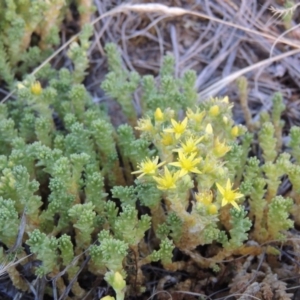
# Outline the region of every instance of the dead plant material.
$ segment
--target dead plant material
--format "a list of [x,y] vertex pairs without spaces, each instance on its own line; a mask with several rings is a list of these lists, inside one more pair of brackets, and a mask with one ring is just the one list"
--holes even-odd
[[[100,81],[105,71],[102,45],[112,41],[118,43],[126,67],[131,70],[136,70],[140,73],[158,75],[163,55],[172,52],[175,58],[175,75],[180,77],[188,69],[195,69],[198,75],[196,86],[199,92],[199,101],[214,96],[228,94],[233,101],[239,102],[235,80],[242,75],[247,77],[249,89],[248,100],[254,120],[261,111],[271,109],[271,97],[277,90],[282,93],[287,103],[286,116],[292,124],[299,123],[300,110],[298,105],[288,100],[299,97],[300,79],[299,63],[300,55],[300,45],[299,41],[290,37],[284,28],[282,18],[273,12],[281,9],[276,2],[271,0],[265,1],[261,4],[257,0],[243,1],[224,0],[202,1],[161,1],[157,4],[153,1],[135,1],[131,4],[116,3],[113,8],[109,2],[97,0],[96,4],[99,16],[94,22],[99,29],[90,53],[98,58],[99,63],[94,63],[87,81],[92,88],[92,93],[98,93]],[[242,118],[242,114],[238,113],[236,117],[239,122],[245,122]],[[293,11],[295,20],[299,14],[296,6]]]

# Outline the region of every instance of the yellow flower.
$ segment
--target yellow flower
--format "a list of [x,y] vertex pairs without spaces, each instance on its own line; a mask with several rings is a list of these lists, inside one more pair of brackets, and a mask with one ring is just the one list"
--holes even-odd
[[180,152],[180,151],[184,153],[185,154],[190,154],[198,151],[197,144],[201,142],[201,140],[205,137],[201,137],[197,139],[197,140],[192,137],[189,137],[186,141],[185,143],[181,143],[181,148],[177,149],[174,149],[173,152]]
[[166,132],[175,133],[175,138],[177,139],[185,132],[187,125],[188,120],[187,117],[181,122],[177,122],[173,119],[171,119],[171,122],[173,126],[173,128],[168,128],[164,130]]
[[197,158],[195,159],[196,154],[195,152],[190,155],[191,156],[186,156],[181,152],[179,152],[178,155],[179,155],[178,162],[172,163],[169,164],[178,167],[182,168],[181,169],[179,173],[180,177],[190,172],[195,173],[201,174],[201,173],[195,166],[200,163],[201,159],[202,158]]
[[180,176],[179,175],[179,171],[173,174],[172,175],[166,166],[164,168],[164,175],[163,175],[159,177],[153,176],[153,178],[158,184],[157,188],[161,190],[165,190],[172,189],[176,188],[176,183]]
[[214,147],[213,152],[215,156],[219,158],[224,156],[231,148],[231,147],[226,145],[225,143],[221,143],[217,137],[214,142]]
[[237,137],[239,134],[239,127],[238,126],[234,126],[231,130],[231,134],[233,137]]
[[157,108],[154,114],[154,117],[156,121],[163,121],[164,119],[164,114],[161,110],[160,108]]
[[219,115],[220,111],[220,109],[218,105],[214,105],[210,108],[209,112],[210,116],[211,116],[215,117]]
[[135,127],[135,129],[142,131],[149,131],[149,132],[153,130],[153,128],[154,128],[150,119],[151,118],[146,118],[148,119],[142,119],[138,120],[138,127]]
[[238,210],[240,210],[240,208],[236,202],[235,201],[240,198],[244,196],[243,194],[236,192],[238,190],[232,190],[232,185],[230,181],[228,178],[225,189],[220,184],[216,183],[218,189],[222,196],[223,196],[221,205],[224,206],[228,204],[228,203],[232,205]]
[[172,134],[170,133],[162,133],[161,136],[161,143],[165,146],[169,146],[173,144],[174,142],[174,138]]
[[142,162],[139,165],[138,163],[138,167],[140,170],[132,172],[131,174],[137,174],[142,173],[136,178],[140,178],[144,176],[145,175],[153,175],[155,174],[157,169],[165,163],[166,162],[160,162],[162,163],[158,164],[159,157],[157,155],[153,161],[152,161],[148,158],[147,158]]
[[194,120],[195,122],[200,123],[203,119],[205,115],[205,111],[201,112],[199,112],[199,108],[198,107],[195,113],[189,108],[187,110],[187,115],[190,120]]
[[42,89],[41,85],[39,81],[37,81],[33,83],[30,88],[32,94],[36,95],[40,95],[42,93]]

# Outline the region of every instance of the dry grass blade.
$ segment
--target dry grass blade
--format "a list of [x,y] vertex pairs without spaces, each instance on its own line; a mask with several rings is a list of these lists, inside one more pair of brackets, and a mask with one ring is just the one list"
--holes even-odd
[[274,49],[276,45],[280,40],[283,36],[291,32],[300,27],[300,24],[298,24],[289,29],[285,31],[280,35],[278,37],[274,42],[271,48],[270,53],[270,57],[272,56]]
[[297,4],[296,4],[289,8],[284,8],[280,9],[273,6],[270,7],[270,11],[276,16],[278,17],[282,17],[286,16],[290,14],[293,14],[298,6],[300,6],[300,3],[299,3]]
[[[125,13],[132,11],[133,12],[144,13],[151,12],[162,13],[171,16],[181,16],[187,14],[219,23],[234,28],[242,30],[245,32],[251,33],[260,36],[262,36],[273,41],[277,41],[295,48],[300,49],[300,44],[290,40],[282,38],[278,40],[275,36],[249,28],[230,22],[222,20],[213,16],[206,15],[206,14],[177,7],[169,7],[165,5],[156,3],[148,3],[144,4],[123,4],[114,8],[109,11],[104,13],[90,23],[94,25],[99,21],[104,18],[118,14]],[[48,63],[75,40],[77,39],[80,33],[78,33],[71,38],[58,49],[50,56],[38,67],[30,75],[34,75],[37,73]],[[13,95],[16,90],[13,90],[0,102],[3,103]]]
[[16,265],[20,263],[26,259],[31,256],[31,255],[32,254],[28,255],[16,261],[13,261],[15,260],[9,262],[6,260],[2,261],[0,264],[0,278],[6,274],[8,269],[11,267]]
[[60,297],[59,300],[63,300],[69,293],[70,292],[73,285],[76,282],[79,275],[82,271],[84,268],[88,263],[90,259],[90,256],[87,256],[74,276],[70,281],[64,292]]
[[240,294],[237,293],[230,295],[226,297],[219,299],[222,300],[220,299],[225,300],[233,299],[231,298],[234,297],[236,298],[237,296],[241,296],[237,299],[240,300],[251,300],[249,299],[261,300],[261,299],[250,294],[244,293],[245,294]]
[[206,89],[202,91],[198,94],[200,99],[206,99],[214,96],[219,92],[226,86],[231,83],[239,77],[249,72],[261,67],[265,67],[267,65],[276,61],[278,61],[287,57],[290,56],[300,53],[300,49],[296,49],[276,56],[271,58],[266,59],[235,72],[225,78],[224,78],[210,86]]

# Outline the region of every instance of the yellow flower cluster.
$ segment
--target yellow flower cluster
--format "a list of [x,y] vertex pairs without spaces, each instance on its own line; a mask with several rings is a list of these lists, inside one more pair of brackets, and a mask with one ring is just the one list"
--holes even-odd
[[[189,173],[196,173],[201,174],[201,173],[197,166],[201,161],[201,157],[195,158],[198,151],[197,145],[202,141],[203,137],[197,138],[190,137],[184,141],[186,142],[180,142],[180,147],[173,149],[173,152],[178,152],[178,161],[167,164],[181,169],[173,174],[170,171],[165,165],[164,172],[158,176],[154,176],[157,172],[159,167],[165,164],[167,162],[162,162],[158,164],[159,157],[158,156],[151,160],[147,158],[138,165],[138,171],[132,172],[132,174],[141,174],[137,177],[140,178],[146,175],[152,175],[154,180],[158,183],[158,189],[165,190],[176,188],[176,181],[183,176]],[[176,141],[186,132],[188,122],[188,118],[186,116],[182,122],[178,122],[171,118],[171,122],[172,126],[164,129],[161,138],[162,144],[166,146],[171,145],[174,141],[173,135]],[[148,132],[154,130],[154,126],[149,118],[140,120],[136,129]],[[160,122],[164,121],[164,114],[159,107],[154,114],[155,121]]]
[[[145,176],[145,180],[154,180],[157,184],[157,188],[161,190],[175,190],[184,185],[182,179],[186,174],[193,177],[186,177],[195,181],[196,186],[200,186],[203,181],[211,185],[208,190],[215,185],[220,193],[221,199],[221,207],[230,204],[239,209],[236,200],[244,196],[233,189],[229,178],[225,187],[213,180],[214,179],[205,181],[205,177],[210,178],[208,173],[215,172],[213,175],[220,182],[225,182],[222,176],[226,173],[223,168],[224,163],[222,159],[231,148],[228,144],[226,140],[234,140],[239,134],[239,126],[232,126],[225,114],[222,118],[222,105],[229,105],[227,100],[222,100],[221,107],[216,103],[212,105],[207,109],[200,110],[198,107],[195,111],[188,109],[185,117],[180,121],[174,119],[174,112],[169,110],[163,111],[158,107],[154,113],[154,123],[150,117],[139,120],[136,129],[142,131],[142,135],[147,136],[156,147],[160,155],[152,159],[148,158],[138,164],[138,170],[131,173],[134,174],[139,174],[138,180]],[[212,194],[203,202],[201,197],[197,194],[196,199],[204,204],[207,208],[209,214],[215,214],[218,210],[217,206],[212,201]],[[216,126],[214,122],[223,122],[223,124]]]

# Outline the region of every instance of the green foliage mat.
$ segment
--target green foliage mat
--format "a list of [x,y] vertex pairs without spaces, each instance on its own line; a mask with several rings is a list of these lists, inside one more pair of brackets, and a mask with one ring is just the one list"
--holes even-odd
[[[71,45],[68,54],[74,65],[72,72],[64,68],[57,71],[47,66],[36,76],[27,76],[25,80],[16,84],[17,100],[0,105],[0,256],[4,274],[0,281],[0,292],[3,296],[24,295],[32,298],[36,295],[56,299],[96,299],[100,297],[121,299],[146,299],[157,291],[160,299],[165,298],[164,289],[173,296],[193,292],[193,296],[205,298],[214,291],[230,286],[227,294],[238,293],[252,295],[261,299],[268,299],[267,292],[275,299],[290,299],[285,284],[276,274],[276,264],[267,264],[267,260],[299,248],[297,236],[288,231],[299,225],[300,181],[300,127],[293,127],[289,133],[289,149],[282,149],[282,112],[285,108],[280,93],[273,96],[273,109],[271,114],[262,114],[259,122],[254,123],[248,113],[247,123],[250,133],[245,126],[234,124],[231,104],[228,97],[211,99],[197,103],[197,94],[194,88],[196,74],[189,70],[179,79],[173,77],[174,61],[173,56],[165,56],[158,82],[151,75],[144,76],[124,70],[120,56],[112,43],[106,46],[110,70],[101,86],[106,94],[118,101],[128,122],[116,128],[112,125],[104,108],[94,104],[82,82],[88,63],[86,54],[92,29],[86,25],[78,41]],[[132,95],[140,87],[142,118],[138,119]],[[288,262],[282,261],[282,274],[297,274],[297,268]],[[288,194],[279,192],[286,181],[292,183]],[[256,142],[261,154],[251,155],[251,148]],[[246,99],[242,99],[245,113],[248,109]],[[254,273],[259,261],[260,273]],[[241,93],[246,85],[240,84]],[[54,117],[62,124],[57,126]]]

